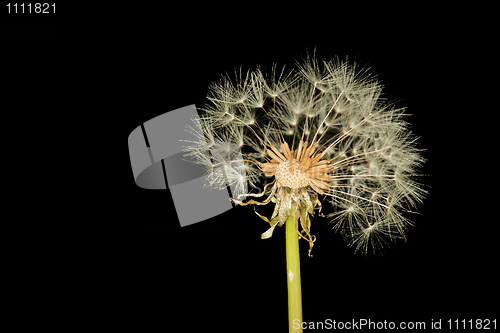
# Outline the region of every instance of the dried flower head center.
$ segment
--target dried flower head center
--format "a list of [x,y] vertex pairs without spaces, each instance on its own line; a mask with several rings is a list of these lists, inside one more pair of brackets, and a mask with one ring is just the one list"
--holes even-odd
[[292,170],[290,170],[290,161],[283,162],[278,165],[276,169],[275,177],[281,186],[289,187],[293,189],[298,188],[306,187],[309,183],[309,179],[306,174],[299,170],[299,163],[294,159],[292,162]]

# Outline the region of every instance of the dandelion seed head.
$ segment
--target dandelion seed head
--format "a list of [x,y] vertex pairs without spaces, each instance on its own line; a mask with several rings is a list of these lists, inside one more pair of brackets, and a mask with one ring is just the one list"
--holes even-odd
[[[234,78],[228,76],[210,85],[206,106],[200,107],[200,123],[190,129],[196,136],[196,142],[186,148],[186,154],[194,157],[197,163],[207,168],[206,179],[210,186],[221,188],[231,186],[240,191],[232,200],[241,205],[274,203],[276,208],[269,219],[256,213],[271,226],[261,237],[269,238],[276,225],[282,225],[289,217],[291,204],[297,204],[301,237],[308,241],[311,249],[316,238],[311,233],[311,223],[316,211],[321,208],[335,231],[340,232],[356,252],[367,253],[369,248],[379,251],[390,240],[399,238],[406,239],[406,230],[413,224],[404,216],[423,202],[427,192],[419,180],[419,168],[425,162],[415,136],[409,131],[404,108],[397,108],[383,97],[382,86],[368,68],[336,58],[319,62],[314,56],[308,55],[297,63],[297,70],[279,70],[274,64],[270,72],[264,72],[259,68],[248,72],[237,71]],[[260,188],[260,193],[242,192],[247,182],[256,188]],[[264,198],[260,202],[251,197]]]

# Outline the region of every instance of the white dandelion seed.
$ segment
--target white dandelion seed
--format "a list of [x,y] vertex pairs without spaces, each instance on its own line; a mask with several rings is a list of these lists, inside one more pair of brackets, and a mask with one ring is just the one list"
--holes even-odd
[[[238,72],[234,83],[228,76],[210,86],[207,105],[202,108],[201,123],[194,130],[199,140],[196,145],[187,147],[186,151],[207,168],[207,180],[211,186],[236,188],[232,200],[239,205],[264,205],[272,202],[276,206],[270,219],[256,213],[271,226],[261,237],[269,238],[277,225],[282,226],[289,216],[292,203],[296,205],[301,228],[300,236],[309,242],[311,251],[316,236],[311,235],[311,219],[317,209],[330,205],[332,210],[327,216],[335,231],[339,231],[355,250],[366,254],[370,247],[375,250],[394,238],[406,238],[406,231],[411,222],[402,214],[413,210],[424,198],[426,191],[416,178],[418,171],[424,160],[405,119],[404,109],[396,108],[381,97],[382,86],[368,70],[336,59],[321,62],[309,55],[296,71],[278,72],[274,65],[270,76],[265,76],[259,68],[246,73]],[[246,182],[257,188],[265,179],[267,184],[261,192],[256,194],[244,192]],[[250,198],[267,197],[262,202]],[[266,178],[273,178],[269,184]]]

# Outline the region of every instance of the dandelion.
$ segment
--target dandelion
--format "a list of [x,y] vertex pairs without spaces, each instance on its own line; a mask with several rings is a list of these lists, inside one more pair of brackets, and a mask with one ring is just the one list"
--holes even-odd
[[[320,62],[313,56],[307,55],[303,62],[299,62],[297,70],[289,71],[273,69],[267,77],[260,68],[245,73],[239,72],[235,82],[226,77],[210,86],[207,105],[201,109],[198,143],[186,149],[187,153],[198,157],[197,162],[207,168],[207,180],[212,186],[236,188],[231,201],[242,206],[253,205],[257,215],[269,224],[269,228],[260,236],[264,239],[271,237],[276,226],[286,224],[287,246],[289,237],[299,237],[309,242],[309,256],[317,238],[311,233],[312,217],[316,214],[326,218],[356,252],[367,253],[370,248],[374,251],[381,249],[388,240],[399,238],[406,239],[406,232],[411,223],[403,214],[414,209],[423,199],[426,192],[415,177],[424,160],[416,143],[417,139],[410,131],[404,110],[385,100],[382,95],[382,85],[369,70],[336,58]],[[274,203],[274,211],[269,218],[258,213],[255,206]],[[242,181],[258,189],[260,184],[267,183],[260,193],[243,192]],[[290,283],[300,281],[298,266],[287,271]]]

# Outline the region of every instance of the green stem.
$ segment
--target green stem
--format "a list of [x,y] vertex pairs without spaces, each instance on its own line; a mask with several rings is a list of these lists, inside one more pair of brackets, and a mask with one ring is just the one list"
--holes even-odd
[[289,332],[302,332],[301,324],[302,322],[302,305],[301,290],[300,267],[299,247],[298,238],[297,227],[295,223],[295,215],[296,205],[292,203],[291,214],[286,222],[286,250],[287,272],[288,304]]

